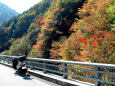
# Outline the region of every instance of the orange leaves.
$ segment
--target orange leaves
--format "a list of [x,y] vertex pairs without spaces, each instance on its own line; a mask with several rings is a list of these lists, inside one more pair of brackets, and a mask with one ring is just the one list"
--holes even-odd
[[43,20],[43,16],[41,16],[37,18],[36,21],[37,22],[39,22]]
[[88,4],[84,3],[82,7],[85,9],[89,8],[88,7]]
[[51,21],[48,19],[43,19],[39,22],[44,23]]
[[38,45],[33,45],[32,48],[37,49],[38,47]]
[[114,37],[115,35],[109,32],[105,31],[104,30],[102,34],[102,32],[97,34],[96,36],[96,34],[91,37],[92,41],[92,46],[98,46],[100,42],[101,43],[105,41],[112,42],[114,42],[110,40],[114,39]]
[[113,0],[104,0],[106,1],[100,0],[89,0],[85,3],[84,4],[82,7],[82,8],[79,9],[79,14],[81,17],[85,17],[91,15],[95,16],[96,14],[97,16],[97,12],[99,16],[101,16],[105,15],[105,10],[108,5],[113,2],[115,1]]
[[34,27],[36,27],[37,29],[38,25],[37,22],[36,24],[35,22]]
[[107,32],[107,35],[112,36],[112,37],[115,36],[115,34],[113,34],[109,32]]
[[96,41],[97,37],[98,36],[94,36],[90,37],[92,38],[92,46],[98,46],[98,42]]
[[88,43],[88,39],[82,38],[80,38],[80,41],[84,43],[84,45],[87,45]]
[[43,43],[42,39],[41,41],[38,41],[35,46],[34,44],[32,48],[36,50],[40,48],[43,44]]
[[99,37],[100,41],[104,35],[101,33]]
[[51,46],[54,47],[58,46],[56,45],[58,44],[54,41],[53,41]]
[[108,32],[106,32],[107,35],[109,40],[112,40],[110,42],[114,44],[115,42],[115,34]]
[[[106,9],[105,9],[107,4],[110,4],[107,2],[111,2],[108,0],[104,0],[106,1],[101,0],[88,0],[88,2],[83,5],[83,8],[78,11],[82,13],[80,13],[81,19],[79,20],[74,22],[71,26],[69,30],[70,32],[75,31],[60,47],[61,56],[67,59],[68,60],[84,61],[88,61],[103,62],[105,61],[105,58],[112,59],[110,58],[114,56],[113,54],[114,48],[112,44],[114,34],[111,33],[110,34],[108,30],[109,26],[108,27],[109,22],[106,16],[106,14],[104,14]],[[89,2],[90,1],[90,4]],[[102,8],[103,7],[105,8]],[[106,61],[107,63],[107,60]]]
[[54,9],[53,9],[51,13],[51,18],[50,16],[51,19],[55,18],[56,13],[57,13],[62,9],[60,8],[56,8]]
[[42,41],[38,41],[37,44],[38,45],[40,46],[43,45],[43,41],[41,40]]
[[53,8],[53,12],[56,14],[61,8],[55,8],[54,10]]
[[82,58],[86,57],[86,55],[87,54],[83,53],[79,56]]
[[41,16],[37,18],[35,24],[33,25],[37,28],[42,27],[42,24],[46,23],[50,21],[50,19],[44,19],[43,16]]
[[[104,57],[101,59],[107,58],[111,55],[112,55],[113,50],[111,50],[112,44],[110,40],[113,39],[114,34],[107,32],[106,34],[106,30],[108,30],[108,20],[105,15],[104,12],[105,12],[105,8],[100,8],[105,6],[109,0],[104,0],[106,1],[100,0],[88,0],[88,3],[86,3],[82,6],[84,7],[80,9],[79,14],[81,17],[81,19],[75,19],[75,21],[70,23],[73,23],[70,28],[68,28],[70,33],[73,33],[69,36],[70,37],[63,40],[59,39],[58,40],[57,42],[53,41],[52,44],[49,49],[50,53],[50,57],[54,59],[58,59],[62,58],[67,60],[86,61],[94,61],[92,60],[99,62],[100,58],[99,57]],[[54,32],[59,35],[59,34],[63,34],[59,36],[61,36],[64,34],[57,29],[62,29],[61,26],[63,26],[63,21],[58,20],[58,16],[60,15],[61,17],[60,11],[63,8],[54,8],[53,10],[52,8],[50,15],[47,16],[47,20],[46,18],[44,19],[41,15],[36,21],[35,26],[38,27],[40,26],[41,30],[41,34],[38,34],[38,38],[39,40],[43,40],[45,41],[50,35],[46,35],[45,33],[50,34],[46,31],[53,32]],[[44,46],[43,43],[43,41],[39,41],[32,47],[37,51],[38,49],[38,52],[44,51],[48,47],[45,47],[48,43]],[[64,20],[67,20],[67,25],[71,20],[70,21],[64,18]],[[75,31],[74,32],[74,33],[71,32]],[[64,30],[66,30],[65,28]],[[59,15],[56,15],[57,14]],[[52,42],[52,39],[51,40]],[[41,51],[40,50],[41,48]],[[98,58],[98,61],[97,59]]]
[[87,53],[81,53],[80,57],[80,61],[87,61],[91,58],[87,57]]
[[75,31],[74,30],[76,26],[76,24],[72,24],[70,28],[69,27],[69,32]]
[[83,61],[81,62],[88,61],[90,59],[87,55],[87,53],[81,53],[78,57],[77,54],[74,58],[75,61]]
[[[38,48],[39,48],[43,45],[43,41],[42,40],[38,41],[37,41],[35,46],[34,44],[32,48],[36,50],[38,50]],[[40,33],[39,33],[38,36],[38,38],[40,38],[44,35]]]
[[91,37],[92,41],[92,46],[98,46],[98,44],[97,40],[100,41],[98,40],[102,41],[102,38],[105,36],[101,33],[100,35],[94,35]]
[[92,46],[98,46],[98,42],[94,39],[92,42]]
[[56,59],[60,59],[62,57],[59,55],[60,51],[60,44],[57,42],[53,41],[52,44],[52,49],[50,49],[50,53],[51,57],[50,58]]
[[38,28],[41,27],[41,22],[43,19],[43,17],[41,16],[37,18],[35,23],[34,26],[34,27]]
[[89,12],[90,10],[88,4],[84,3],[83,7],[83,9],[84,7],[83,12]]

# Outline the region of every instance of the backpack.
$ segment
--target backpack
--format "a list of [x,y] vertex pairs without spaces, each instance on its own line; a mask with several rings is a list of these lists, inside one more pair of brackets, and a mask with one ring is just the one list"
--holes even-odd
[[12,65],[15,70],[16,68],[18,63],[18,59],[16,58],[15,57],[12,61]]
[[17,59],[21,62],[25,60],[26,60],[26,56],[21,56],[21,57]]
[[16,58],[15,57],[12,61],[13,64],[18,64],[18,59]]

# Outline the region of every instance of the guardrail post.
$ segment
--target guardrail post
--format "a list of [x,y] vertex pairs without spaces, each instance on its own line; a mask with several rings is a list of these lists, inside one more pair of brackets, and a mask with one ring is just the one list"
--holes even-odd
[[[101,79],[101,74],[97,72],[96,73],[96,79]],[[95,86],[101,86],[101,82],[97,81],[95,81]],[[98,67],[97,66],[96,71],[100,71],[100,68]]]
[[8,64],[8,58],[6,58],[6,64]]
[[43,61],[43,72],[46,73],[46,69],[45,71],[46,67],[46,63],[47,62]]
[[3,63],[5,63],[5,58],[7,57],[3,57]]
[[[64,65],[63,72],[66,73],[67,73],[67,64],[64,63]],[[69,75],[63,74],[63,78],[65,79],[69,78],[67,76]]]
[[29,62],[29,67],[31,71],[33,69],[31,64]]

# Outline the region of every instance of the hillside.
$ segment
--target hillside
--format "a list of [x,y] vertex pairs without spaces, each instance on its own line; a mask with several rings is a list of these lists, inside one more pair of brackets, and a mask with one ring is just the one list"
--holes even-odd
[[0,2],[0,24],[1,24],[7,20],[13,17],[13,16],[17,16],[18,14],[18,13],[4,4]]
[[115,4],[114,0],[105,0],[104,2],[101,0],[42,0],[42,1],[31,8],[27,11],[17,17],[14,18],[6,22],[0,26],[0,52],[3,54],[13,55],[17,55],[20,53],[25,54],[25,55],[30,57],[45,58],[49,58],[63,60],[85,61],[94,62],[106,63],[110,63],[114,64],[115,60],[113,60],[115,56],[115,46],[114,48],[115,39],[114,37],[115,33],[113,29],[115,24],[115,19],[114,12]]
[[29,8],[31,9],[23,13],[17,17],[15,17],[6,22],[0,26],[0,52],[3,52],[5,50],[9,49],[9,48],[12,44],[12,43],[16,41],[16,39],[21,38],[23,38],[24,35],[31,34],[29,35],[33,34],[33,36],[37,36],[35,35],[36,32],[37,35],[37,32],[40,30],[36,29],[33,29],[33,31],[35,31],[35,33],[32,32],[31,30],[30,34],[28,31],[29,27],[31,27],[33,22],[34,22],[34,20],[37,16],[42,15],[43,15],[46,10],[47,10],[50,5],[50,3],[52,0],[45,1],[43,0],[43,1],[36,5],[31,8]]

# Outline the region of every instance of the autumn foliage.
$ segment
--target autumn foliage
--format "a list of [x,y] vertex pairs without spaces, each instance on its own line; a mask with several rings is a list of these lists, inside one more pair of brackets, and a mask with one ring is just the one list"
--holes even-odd
[[[91,62],[108,63],[115,63],[114,56],[115,58],[115,46],[114,48],[115,38],[114,25],[115,21],[114,10],[115,0],[63,0],[42,0],[41,3],[30,9],[31,11],[26,12],[18,17],[19,18],[14,18],[12,23],[9,22],[4,25],[0,26],[4,29],[0,29],[1,37],[0,37],[4,42],[2,45],[6,46],[3,50],[2,51],[6,48],[8,49],[7,45],[8,46],[12,45],[15,45],[15,39],[22,37],[23,40],[24,38],[29,40],[24,41],[28,46],[29,51],[27,51],[27,55],[31,57],[45,58],[50,59],[48,58],[63,60],[85,61]],[[9,47],[9,48],[8,53],[14,52],[15,49]],[[23,43],[19,43],[20,47],[21,46],[23,45],[25,49],[21,51],[27,50],[24,44]],[[8,42],[7,44],[7,39],[9,39]],[[6,37],[3,39],[4,35]],[[2,48],[0,45],[0,49]],[[20,50],[22,47],[18,49]]]
[[[114,43],[115,43],[114,38],[115,40],[114,36],[115,36],[112,32],[109,25],[110,24],[108,15],[106,12],[106,7],[110,4],[114,2],[114,0],[104,0],[106,1],[100,0],[89,0],[84,3],[82,7],[83,8],[79,8],[79,12],[78,13],[80,18],[77,22],[75,19],[75,21],[70,28],[70,32],[74,31],[70,37],[65,41],[62,43],[60,43],[60,47],[59,45],[56,53],[56,47],[57,46],[53,46],[52,50],[51,51],[51,57],[52,57],[56,59],[55,57],[57,52],[57,56],[60,57],[61,55],[61,59],[69,60],[84,61],[89,61],[103,63],[114,63],[115,61],[115,60],[113,60],[115,56],[114,51],[115,50]],[[55,52],[55,56],[53,56],[53,49]],[[59,43],[58,41],[57,43]]]

